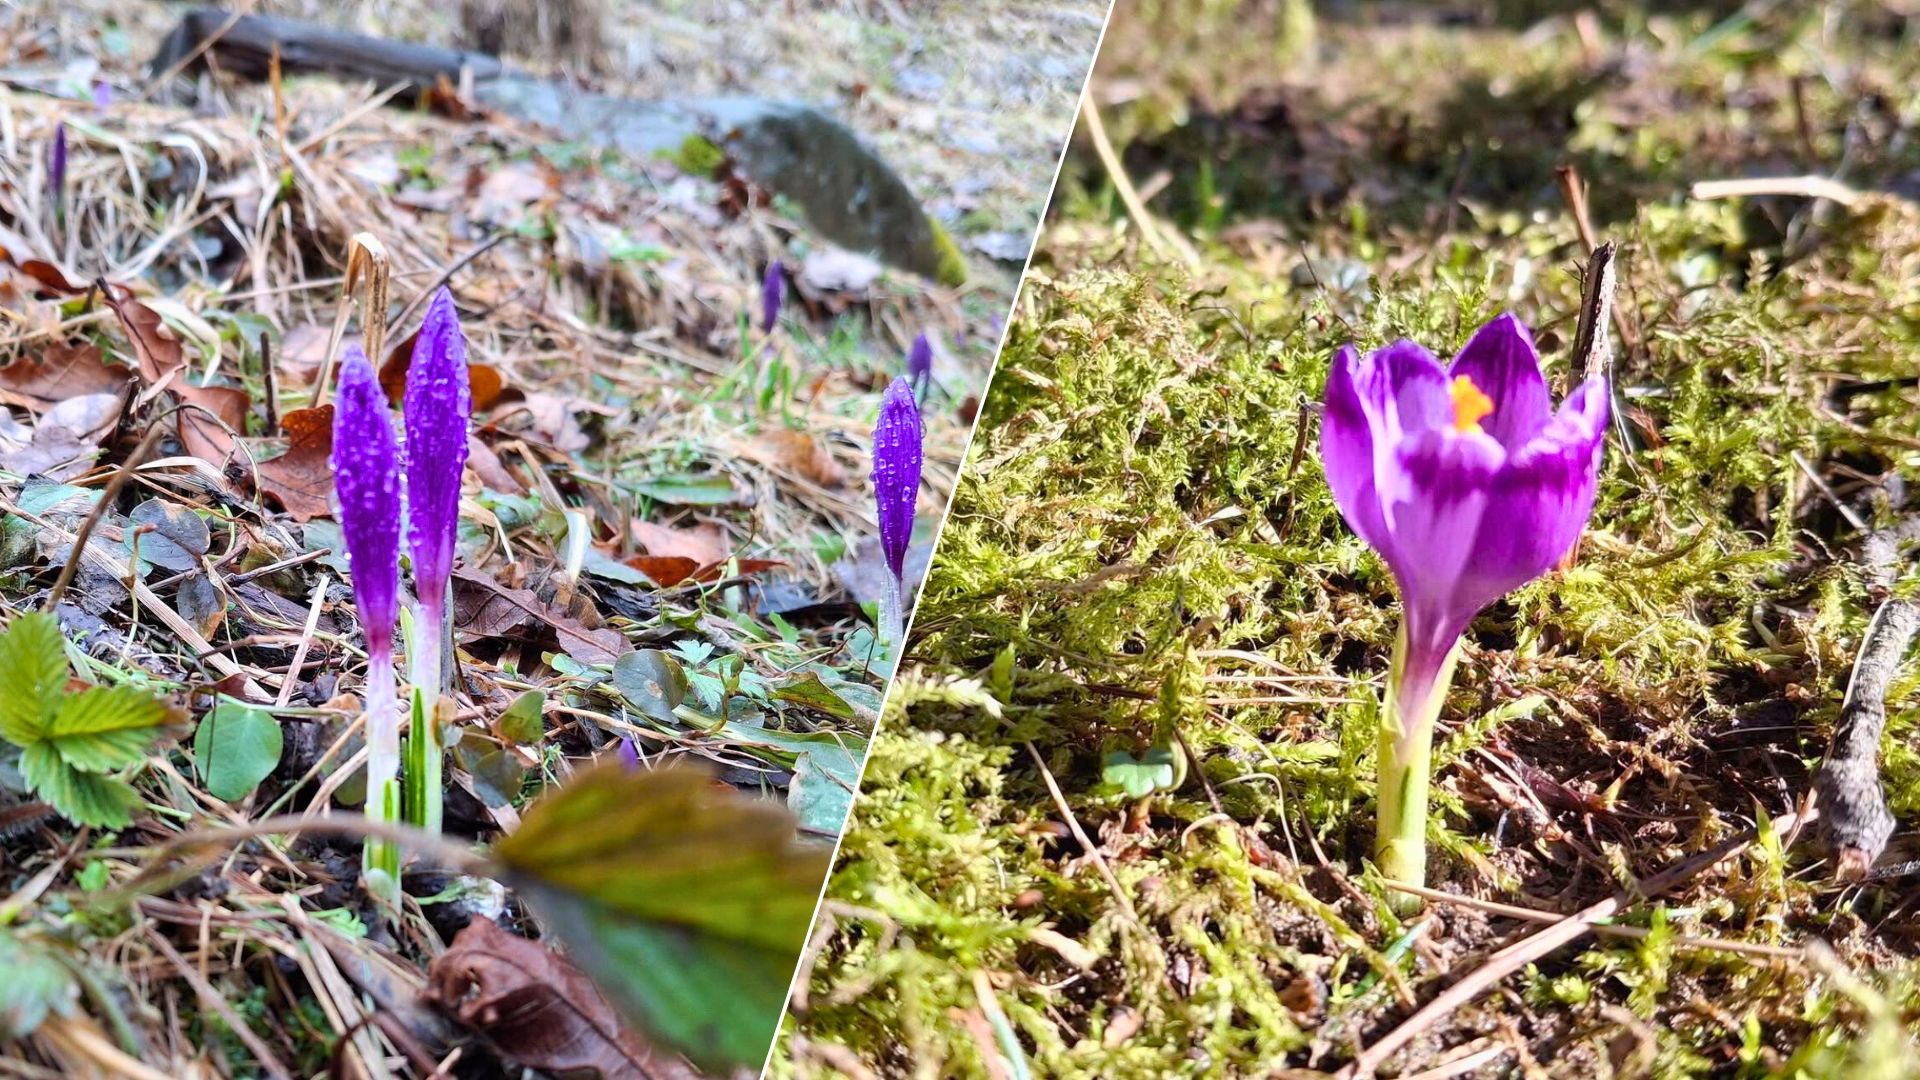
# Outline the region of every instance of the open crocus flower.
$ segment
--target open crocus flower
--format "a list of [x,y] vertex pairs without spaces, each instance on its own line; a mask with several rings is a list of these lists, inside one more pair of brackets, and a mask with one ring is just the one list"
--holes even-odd
[[1403,609],[1380,741],[1380,817],[1375,859],[1388,878],[1418,884],[1424,879],[1427,788],[1433,724],[1448,685],[1459,637],[1478,612],[1505,593],[1545,573],[1574,545],[1592,510],[1609,406],[1605,380],[1588,379],[1554,412],[1530,334],[1516,318],[1504,314],[1481,328],[1448,366],[1413,341],[1400,341],[1363,357],[1349,345],[1336,355],[1329,377],[1322,434],[1324,468],[1336,502],[1349,525],[1385,559],[1399,586]]

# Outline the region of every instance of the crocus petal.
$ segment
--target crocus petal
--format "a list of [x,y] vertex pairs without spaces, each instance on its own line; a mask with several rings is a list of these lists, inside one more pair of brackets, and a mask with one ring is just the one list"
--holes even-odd
[[1464,375],[1494,403],[1493,412],[1479,422],[1483,429],[1511,452],[1526,443],[1546,425],[1552,413],[1546,382],[1540,371],[1539,358],[1527,328],[1511,314],[1503,314],[1481,327],[1455,357],[1448,372],[1450,378]]
[[930,340],[926,332],[921,332],[915,339],[911,346],[907,361],[907,377],[916,390],[924,390],[926,383],[930,380],[932,369],[932,350]]
[[64,194],[68,155],[68,140],[66,125],[62,121],[57,123],[53,135],[48,164],[48,182],[55,202],[62,201]]
[[1380,549],[1395,574],[1408,615],[1410,637],[1420,645],[1415,623],[1450,643],[1479,609],[1465,604],[1458,597],[1458,584],[1477,557],[1477,543],[1489,502],[1491,485],[1507,457],[1498,443],[1484,433],[1435,428],[1415,436],[1392,450],[1393,465],[1376,480],[1382,494],[1382,516],[1392,542]]
[[896,579],[903,578],[906,552],[909,546],[923,463],[921,420],[910,383],[903,377],[896,377],[886,391],[873,434],[873,457],[872,476],[882,548],[889,568]]
[[1576,541],[1591,512],[1596,493],[1599,458],[1603,449],[1610,399],[1605,380],[1595,378],[1578,387],[1541,431],[1509,457],[1507,464],[1493,477],[1474,560],[1460,580],[1458,603],[1481,607],[1551,569]]
[[407,444],[408,531],[418,598],[430,610],[438,610],[452,566],[462,474],[468,451],[468,424],[471,407],[466,345],[450,291],[442,286],[430,303],[411,357],[404,400]]
[[1353,377],[1362,360],[1351,345],[1338,351],[1329,370],[1320,440],[1324,470],[1337,507],[1354,532],[1375,549],[1384,553],[1393,540],[1385,526],[1375,482],[1374,431],[1359,397]]
[[769,264],[764,277],[761,296],[762,308],[762,332],[770,332],[777,323],[784,296],[784,270],[781,262],[776,259]]
[[1445,369],[1429,350],[1411,341],[1401,340],[1367,355],[1354,370],[1354,385],[1373,432],[1377,453],[1383,454],[1406,438],[1431,429],[1452,426],[1453,404]]
[[399,447],[390,423],[388,402],[373,366],[357,344],[346,346],[334,407],[332,460],[339,519],[347,550],[355,599],[371,653],[390,655],[397,609],[401,492]]

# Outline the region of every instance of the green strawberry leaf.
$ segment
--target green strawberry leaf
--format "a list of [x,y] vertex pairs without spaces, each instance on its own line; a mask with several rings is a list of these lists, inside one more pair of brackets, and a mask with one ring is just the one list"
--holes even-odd
[[28,749],[22,757],[22,772],[28,779],[36,796],[50,804],[61,816],[77,824],[114,829],[124,828],[131,823],[131,813],[141,802],[132,785],[116,777],[83,772],[66,763],[50,745],[42,744]]
[[52,1013],[70,1015],[78,998],[79,987],[71,973],[46,948],[11,931],[0,931],[0,968],[7,976],[0,980],[0,1043],[11,1044],[30,1035]]
[[645,771],[609,764],[585,773],[531,806],[518,829],[495,845],[507,881],[527,899],[606,993],[649,1035],[710,1069],[759,1064],[770,1044],[831,856],[828,846],[799,842],[791,814],[776,804],[740,795],[695,767],[671,766]]
[[134,687],[92,687],[79,694],[66,697],[51,722],[46,725],[44,737],[69,765],[86,772],[97,773],[120,769],[142,759],[169,718],[165,703]]
[[17,616],[4,634],[0,634],[0,736],[21,747],[29,747],[44,737],[46,725],[58,709],[70,671],[57,619],[49,613],[33,612]]
[[245,798],[277,767],[283,751],[283,733],[278,720],[269,712],[223,697],[200,723],[192,743],[196,767],[209,794],[226,802],[236,802]]

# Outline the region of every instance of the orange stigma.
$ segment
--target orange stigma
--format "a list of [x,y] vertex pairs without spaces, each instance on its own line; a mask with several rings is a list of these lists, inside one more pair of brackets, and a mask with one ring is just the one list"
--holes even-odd
[[1462,374],[1456,376],[1450,384],[1449,391],[1453,406],[1452,426],[1456,431],[1464,433],[1482,433],[1480,421],[1495,411],[1494,402],[1477,387],[1468,375]]

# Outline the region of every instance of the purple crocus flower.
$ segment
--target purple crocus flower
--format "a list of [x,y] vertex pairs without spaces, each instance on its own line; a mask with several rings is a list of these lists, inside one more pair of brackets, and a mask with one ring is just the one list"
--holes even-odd
[[777,322],[784,296],[784,269],[780,260],[775,259],[768,265],[763,281],[761,294],[762,321],[761,326],[763,333],[771,332]]
[[1339,351],[1330,370],[1321,442],[1326,475],[1336,503],[1352,529],[1381,554],[1399,585],[1403,611],[1381,740],[1381,833],[1376,855],[1389,878],[1417,882],[1423,874],[1427,769],[1433,723],[1449,681],[1458,638],[1484,606],[1551,569],[1576,541],[1593,507],[1609,406],[1605,380],[1588,379],[1554,412],[1528,329],[1509,314],[1482,326],[1448,367],[1411,341],[1400,341],[1363,357],[1350,346]]
[[335,404],[332,458],[339,517],[352,573],[355,599],[371,653],[382,653],[390,660],[398,609],[399,535],[401,518],[400,451],[391,426],[387,401],[375,370],[358,343],[345,347]]
[[915,339],[910,349],[907,361],[907,377],[917,395],[924,395],[931,379],[933,357],[930,339],[926,333],[922,331]]
[[911,386],[905,377],[896,377],[887,389],[873,433],[873,459],[872,476],[883,555],[889,570],[889,590],[882,603],[882,628],[889,641],[898,644],[902,632],[905,559],[911,536],[923,462],[923,433],[920,415]]
[[408,657],[413,716],[409,748],[407,811],[410,821],[436,835],[442,826],[444,753],[441,728],[445,720],[440,700],[445,674],[442,656],[452,647],[447,597],[456,539],[462,474],[468,453],[469,421],[472,409],[465,341],[450,292],[443,285],[430,302],[411,357],[404,400],[407,447],[408,529],[419,617]]
[[63,121],[56,123],[49,154],[48,180],[56,212],[63,207],[68,158],[68,139],[66,126]]
[[113,98],[113,93],[111,84],[105,80],[95,79],[91,87],[91,97],[96,113],[104,113],[110,108]]
[[[346,347],[335,399],[332,456],[339,521],[347,550],[355,599],[367,644],[368,668],[366,689],[367,815],[375,821],[395,822],[400,811],[398,710],[393,655],[394,630],[398,615],[399,542],[401,514],[401,454],[390,422],[388,402],[372,364],[357,343]],[[398,910],[400,874],[398,849],[388,840],[369,838],[364,847],[364,880],[375,896]]]
[[466,344],[450,291],[442,286],[430,302],[411,357],[404,399],[407,446],[408,528],[417,595],[431,631],[440,622],[453,561],[462,475],[468,452],[468,429],[471,407]]

